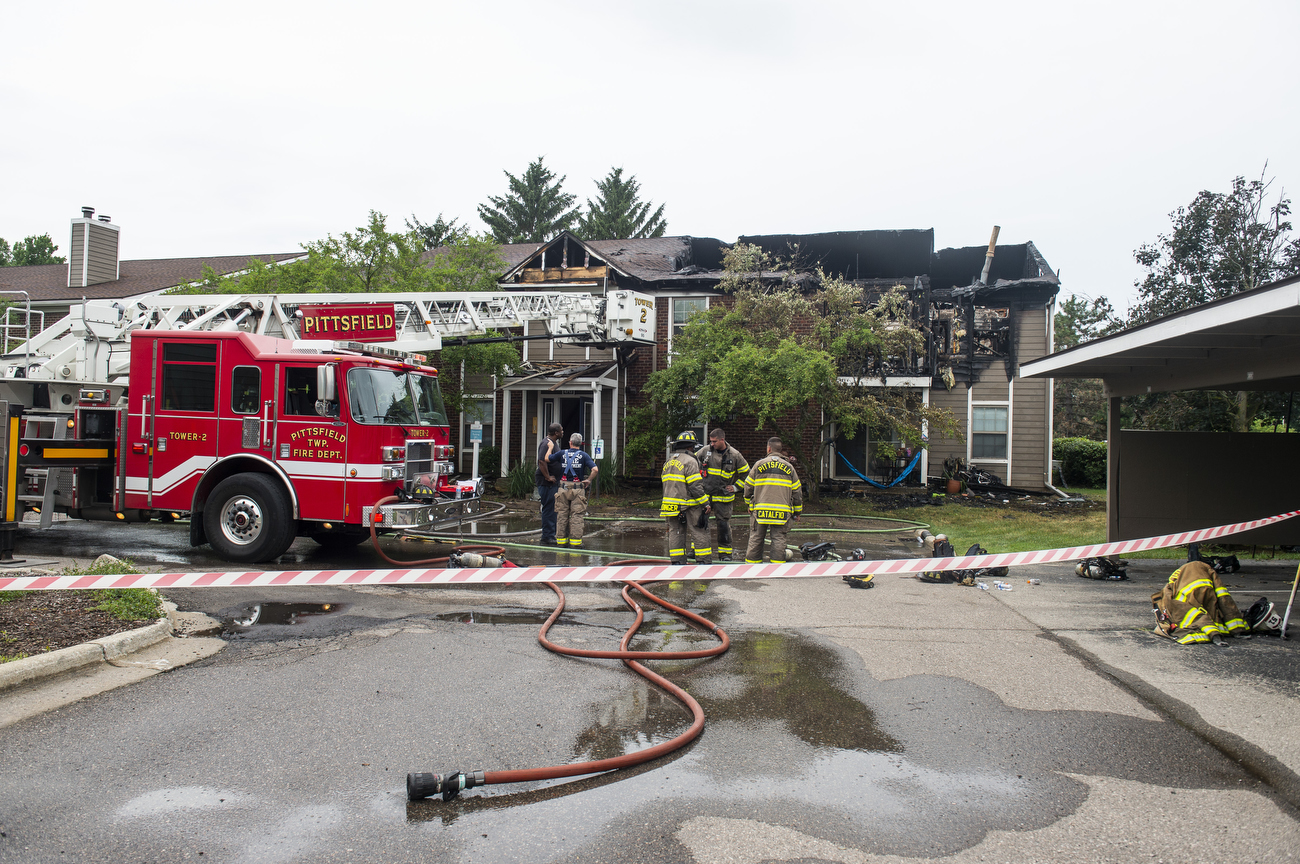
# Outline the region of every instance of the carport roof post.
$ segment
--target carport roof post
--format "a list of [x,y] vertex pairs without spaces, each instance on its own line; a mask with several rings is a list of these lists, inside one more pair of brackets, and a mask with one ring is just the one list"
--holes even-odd
[[1108,397],[1193,389],[1283,390],[1300,389],[1300,275],[1197,307],[1023,364],[1020,368],[1020,377],[1075,378],[1102,378]]

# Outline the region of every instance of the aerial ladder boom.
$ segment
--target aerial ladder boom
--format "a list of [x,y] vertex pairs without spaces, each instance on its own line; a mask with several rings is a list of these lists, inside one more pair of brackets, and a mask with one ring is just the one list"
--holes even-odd
[[8,352],[0,363],[0,377],[12,386],[19,379],[87,384],[125,383],[129,372],[131,332],[142,330],[238,331],[295,340],[320,338],[318,334],[304,333],[302,307],[333,305],[393,305],[396,339],[386,346],[400,351],[425,352],[440,350],[444,339],[459,339],[536,324],[529,337],[597,347],[625,344],[654,344],[654,298],[628,290],[615,290],[602,295],[570,292],[487,292],[408,294],[155,295],[136,300],[91,300],[72,306],[69,315]]

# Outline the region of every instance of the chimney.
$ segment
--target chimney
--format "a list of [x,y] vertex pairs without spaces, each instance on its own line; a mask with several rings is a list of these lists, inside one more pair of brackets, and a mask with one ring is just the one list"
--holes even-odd
[[82,217],[72,219],[68,283],[69,287],[84,287],[116,280],[120,277],[119,262],[119,226],[112,224],[107,216],[94,217],[95,211],[94,207],[82,206]]

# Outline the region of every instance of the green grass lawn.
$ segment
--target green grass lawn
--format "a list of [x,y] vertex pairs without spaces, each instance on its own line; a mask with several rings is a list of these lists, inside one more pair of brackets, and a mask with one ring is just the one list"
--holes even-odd
[[[1106,542],[1106,490],[1102,488],[1070,488],[1061,490],[1072,496],[1089,499],[1089,505],[1035,505],[1027,504],[972,506],[948,500],[940,506],[926,506],[888,510],[874,509],[869,501],[831,497],[805,502],[805,512],[869,515],[928,523],[933,533],[947,534],[957,552],[961,553],[976,542],[991,552],[1014,552],[1088,545]],[[602,495],[594,511],[610,508],[632,508],[649,516],[657,515],[659,503],[655,490],[621,490],[617,495]],[[1242,559],[1300,559],[1300,553],[1286,553],[1271,547],[1247,547],[1229,550],[1221,547],[1203,547],[1203,553],[1209,555],[1235,554]],[[1185,560],[1187,551],[1185,546],[1125,555],[1125,559]],[[744,519],[744,507],[738,504],[737,517]]]

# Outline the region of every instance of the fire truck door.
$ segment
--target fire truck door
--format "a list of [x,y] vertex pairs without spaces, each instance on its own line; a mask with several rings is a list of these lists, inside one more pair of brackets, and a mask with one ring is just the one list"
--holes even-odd
[[342,520],[344,516],[344,487],[347,425],[337,418],[318,415],[316,410],[317,365],[281,364],[278,368],[279,417],[276,424],[275,459],[292,479],[298,496],[301,519],[308,520]]
[[147,433],[146,445],[149,451],[148,486],[148,507],[160,509],[189,510],[195,486],[206,470],[216,461],[218,429],[217,409],[218,379],[218,342],[156,340],[151,396],[141,418],[141,433]]

